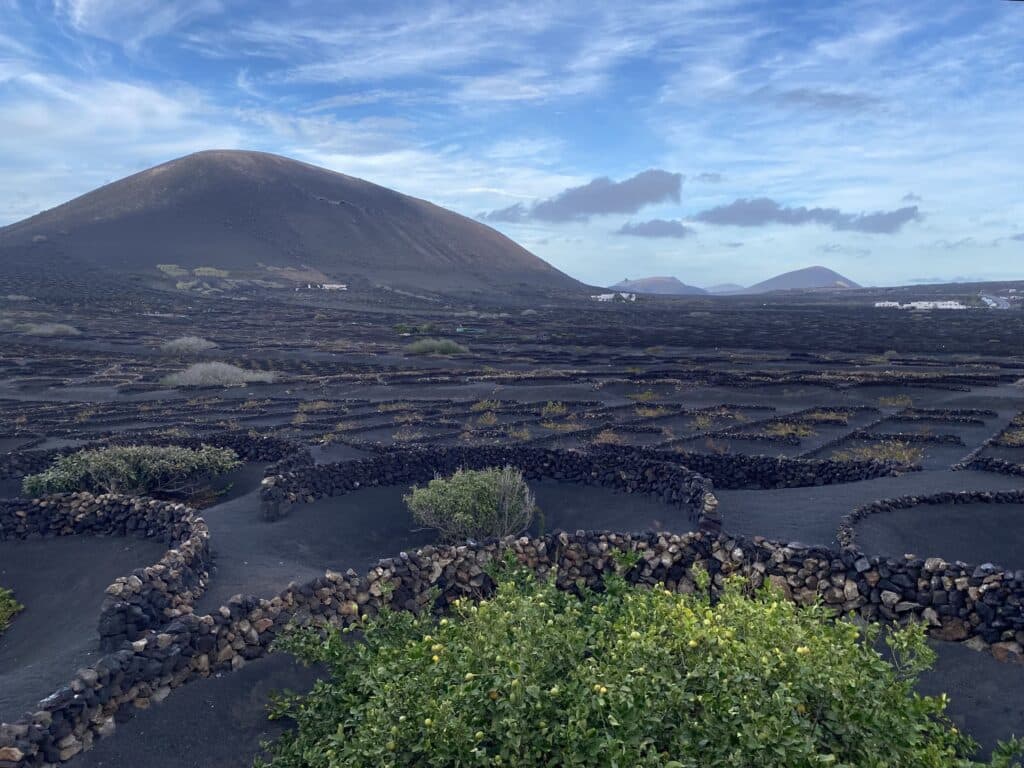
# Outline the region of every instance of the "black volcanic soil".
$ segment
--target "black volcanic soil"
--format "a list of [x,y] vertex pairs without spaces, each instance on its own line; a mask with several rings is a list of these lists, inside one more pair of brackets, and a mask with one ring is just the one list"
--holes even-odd
[[[361,573],[378,560],[404,550],[412,550],[437,540],[433,532],[418,528],[402,499],[409,486],[389,486],[364,488],[353,493],[295,506],[291,515],[270,523],[261,518],[255,491],[204,511],[203,515],[211,529],[216,571],[209,588],[196,605],[197,613],[212,613],[236,593],[271,598],[294,581],[301,583],[323,575],[326,569],[341,571],[352,568]],[[663,529],[682,533],[692,529],[688,514],[649,497],[622,493],[602,488],[543,480],[530,483],[542,513],[534,523],[534,532],[544,529],[642,531]]]
[[129,575],[133,569],[157,563],[167,548],[154,540],[114,537],[73,536],[46,540],[0,542],[0,584],[14,591],[16,598],[26,607],[0,637],[0,722],[13,722],[71,679],[78,668],[94,663],[99,659],[97,625],[104,591],[117,577]]
[[302,666],[286,654],[271,654],[229,674],[200,680],[175,690],[163,703],[145,710],[137,710],[132,720],[118,726],[113,737],[96,742],[93,749],[81,754],[68,764],[74,768],[124,768],[128,766],[147,766],[151,768],[251,768],[254,758],[261,754],[260,743],[280,735],[287,726],[284,722],[268,720],[266,713],[270,695],[288,690],[306,693],[317,678],[318,670]]
[[[836,531],[842,517],[858,507],[876,500],[911,495],[925,495],[946,491],[979,490],[1002,490],[1024,487],[1024,479],[971,471],[937,471],[909,473],[898,477],[888,477],[847,484],[775,490],[715,490],[727,532],[748,535],[761,535],[781,541],[799,541],[807,544],[834,545]],[[893,554],[895,542],[891,540],[881,553]],[[898,519],[900,512],[869,517]],[[942,553],[920,551],[929,555]],[[985,556],[981,561],[991,560],[991,556]]]
[[[938,556],[950,561],[958,560],[975,564],[991,562],[1012,570],[1024,569],[1024,504],[970,504],[922,505],[906,509],[872,515],[859,522],[855,529],[857,545],[863,552],[889,556],[913,553],[922,556]],[[1020,486],[1024,486],[1024,478],[1018,478]]]

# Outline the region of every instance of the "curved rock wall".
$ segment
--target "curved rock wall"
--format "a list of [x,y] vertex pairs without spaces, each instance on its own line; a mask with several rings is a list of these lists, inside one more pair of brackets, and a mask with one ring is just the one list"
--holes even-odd
[[99,618],[99,646],[102,651],[114,650],[173,618],[191,610],[192,603],[204,590],[210,565],[209,531],[204,521],[184,504],[109,494],[95,496],[85,492],[49,496],[41,499],[0,501],[0,540],[38,538],[87,534],[97,535],[138,536],[165,541],[170,548],[157,564],[133,571],[130,575],[118,578],[106,591]]

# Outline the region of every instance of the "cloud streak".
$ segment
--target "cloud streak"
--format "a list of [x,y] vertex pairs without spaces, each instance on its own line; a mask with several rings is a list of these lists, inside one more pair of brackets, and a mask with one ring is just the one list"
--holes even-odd
[[607,177],[596,178],[587,184],[569,188],[550,198],[528,205],[520,203],[481,215],[486,220],[496,222],[517,222],[530,220],[552,222],[585,221],[594,215],[627,214],[635,213],[645,206],[668,201],[679,203],[682,180],[682,174],[656,169],[651,169],[619,182],[614,181]]
[[695,216],[696,221],[719,226],[755,227],[775,224],[790,226],[817,224],[839,231],[852,231],[873,234],[893,234],[900,231],[904,225],[923,218],[917,206],[909,206],[889,211],[853,214],[843,212],[836,208],[786,207],[769,198],[740,198],[729,204],[702,211]]
[[638,223],[626,222],[614,234],[650,238],[672,238],[683,239],[697,234],[693,228],[685,226],[681,221],[675,220],[654,219]]

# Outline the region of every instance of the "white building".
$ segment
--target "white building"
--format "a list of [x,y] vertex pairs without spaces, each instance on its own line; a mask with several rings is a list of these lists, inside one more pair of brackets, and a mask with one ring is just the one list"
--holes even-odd
[[879,301],[874,303],[874,308],[894,308],[899,309],[902,305],[897,301]]
[[630,293],[620,292],[618,293],[609,293],[605,294],[591,295],[590,299],[601,302],[608,302],[617,300],[628,301],[632,302],[636,300],[636,293]]

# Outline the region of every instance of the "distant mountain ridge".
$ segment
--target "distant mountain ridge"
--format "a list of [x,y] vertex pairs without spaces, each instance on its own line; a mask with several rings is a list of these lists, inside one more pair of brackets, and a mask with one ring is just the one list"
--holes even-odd
[[855,282],[832,270],[822,266],[813,266],[784,273],[746,288],[738,292],[745,294],[757,294],[775,291],[812,290],[847,290],[863,287]]
[[20,280],[40,274],[102,275],[122,280],[128,275],[142,275],[167,282],[167,272],[187,281],[195,275],[245,274],[249,280],[364,283],[412,290],[501,294],[519,290],[584,294],[589,289],[490,227],[440,207],[360,179],[276,155],[236,150],[212,150],[181,157],[112,183],[32,217],[0,229],[0,280]]
[[703,295],[708,292],[698,287],[686,284],[674,277],[668,276],[655,276],[651,277],[641,278],[633,280],[627,278],[609,287],[614,290],[640,293],[664,295]]

